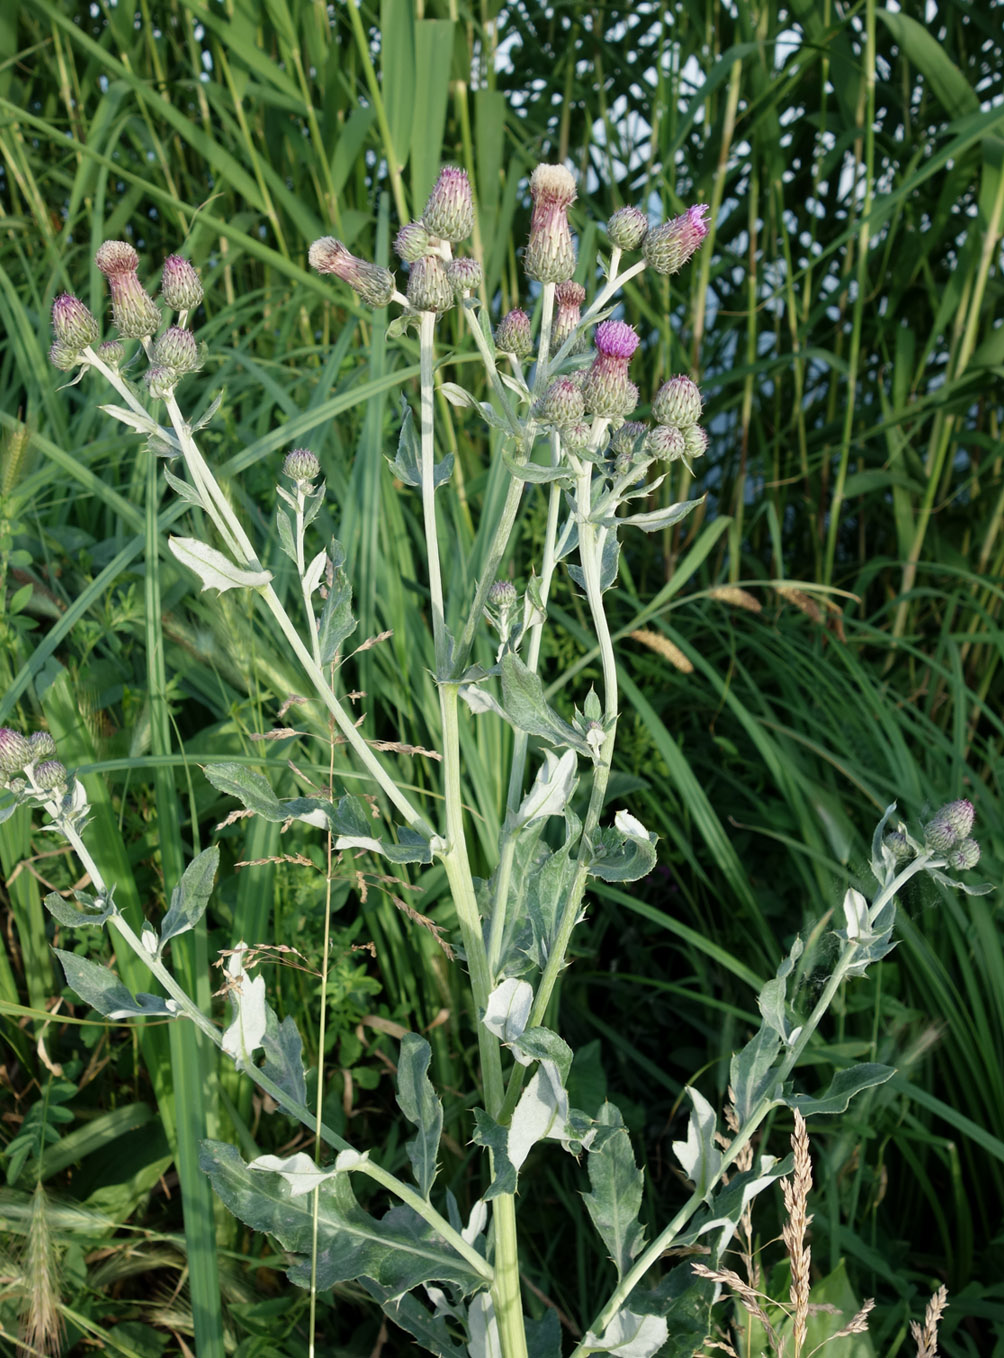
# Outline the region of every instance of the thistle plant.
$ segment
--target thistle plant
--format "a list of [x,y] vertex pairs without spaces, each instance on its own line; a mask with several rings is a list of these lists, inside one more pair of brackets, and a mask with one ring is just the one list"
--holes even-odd
[[[622,537],[678,525],[700,501],[658,504],[672,462],[690,464],[707,450],[700,390],[686,373],[647,391],[634,327],[611,313],[626,282],[645,268],[671,275],[686,267],[708,233],[703,205],[652,229],[638,208],[623,209],[611,218],[603,284],[587,304],[593,272],[580,266],[567,214],[577,188],[567,168],[543,164],[530,177],[533,211],[524,264],[538,294],[492,326],[478,298],[479,264],[459,251],[475,222],[471,188],[462,170],[444,169],[419,221],[404,224],[395,240],[408,282],[325,236],[308,247],[312,268],[351,286],[365,306],[399,308],[391,333],[417,328],[420,357],[417,409],[405,411],[392,473],[421,496],[442,767],[442,800],[420,799],[367,737],[338,689],[336,660],[353,629],[349,567],[339,543],[316,544],[311,530],[325,495],[320,458],[307,448],[286,453],[277,490],[277,539],[300,584],[297,605],[285,606],[250,534],[199,448],[198,436],[218,410],[219,397],[197,422],[187,419],[178,398],[207,358],[188,323],[203,294],[194,268],[177,254],[164,262],[159,304],[141,284],[139,256],[126,242],[106,241],[95,260],[108,281],[118,336],[101,345],[101,325],[78,299],[63,295],[53,305],[53,364],[79,381],[101,379],[118,397],[102,408],[161,455],[169,488],[204,515],[213,537],[171,536],[169,551],[208,591],[248,590],[278,628],[349,752],[368,794],[278,798],[265,778],[236,763],[211,764],[206,777],[247,812],[277,823],[302,822],[332,836],[336,851],[379,854],[393,866],[439,862],[449,885],[477,1040],[480,1081],[467,1134],[483,1154],[482,1192],[466,1222],[436,1177],[444,1106],[429,1077],[430,1045],[415,1033],[402,1039],[397,1065],[399,1108],[414,1128],[408,1181],[381,1165],[379,1147],[353,1145],[325,1124],[309,1097],[295,1016],[276,1014],[237,937],[227,953],[228,1024],[199,1009],[169,966],[170,941],[196,926],[210,900],[220,855],[216,845],[197,855],[175,887],[167,913],[133,930],[87,848],[87,796],[45,733],[0,732],[0,775],[10,803],[35,805],[77,854],[91,887],[45,901],[63,928],[106,924],[143,960],[163,994],[133,994],[110,972],[74,952],[57,951],[70,987],[107,1018],[189,1020],[290,1118],[316,1133],[318,1153],[244,1160],[233,1145],[206,1141],[201,1164],[222,1199],[247,1225],[273,1235],[291,1257],[289,1278],[320,1290],[353,1279],[417,1342],[437,1354],[559,1355],[562,1343],[555,1311],[530,1321],[522,1298],[517,1202],[520,1172],[533,1145],[549,1139],[584,1162],[585,1203],[617,1276],[573,1354],[653,1355],[670,1336],[696,1354],[710,1330],[714,1282],[664,1258],[669,1248],[707,1246],[712,1270],[756,1195],[791,1171],[791,1162],[751,1153],[751,1141],[773,1108],[839,1116],[855,1092],[887,1080],[893,1070],[870,1063],[838,1072],[827,1091],[799,1092],[793,1076],[839,988],[890,952],[898,892],[919,872],[971,891],[955,878],[978,859],[968,802],[944,806],[916,839],[888,807],[872,842],[873,896],[848,889],[831,972],[810,1014],[798,1015],[786,994],[804,947],[797,938],[758,998],[762,1024],[732,1061],[733,1137],[722,1147],[711,1102],[693,1087],[686,1135],[673,1148],[691,1190],[650,1242],[638,1220],[644,1183],[619,1110],[572,1108],[566,1087],[573,1051],[545,1021],[592,880],[622,883],[644,878],[656,864],[656,839],[629,809],[607,805],[619,714],[618,674],[604,597],[616,584]],[[439,318],[456,308],[481,359],[491,400],[446,381],[437,390],[497,430],[508,486],[495,521],[481,525],[487,563],[468,599],[446,599],[437,497],[449,488],[452,461],[437,458],[434,388]],[[461,703],[479,720],[512,729],[505,812],[488,878],[474,878],[462,789]],[[546,698],[540,663],[554,578],[563,562],[595,630],[601,682],[563,712]],[[514,526],[527,497],[546,496],[546,527],[539,562],[513,559]],[[352,1181],[370,1179],[390,1204],[380,1216],[358,1203]],[[137,361],[141,381],[126,376],[127,347]],[[632,418],[648,403],[652,421]]]

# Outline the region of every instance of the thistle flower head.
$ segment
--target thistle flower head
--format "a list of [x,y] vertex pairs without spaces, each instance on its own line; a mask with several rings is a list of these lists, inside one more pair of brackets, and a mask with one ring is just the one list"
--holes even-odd
[[934,817],[924,826],[925,843],[930,850],[940,854],[946,854],[968,838],[974,822],[974,808],[968,800],[959,800],[944,805],[936,812]]
[[686,453],[686,442],[682,431],[674,425],[658,425],[648,433],[646,447],[652,456],[662,461],[671,462],[681,459]]
[[483,278],[483,271],[481,265],[475,258],[463,257],[448,262],[445,267],[448,278],[455,294],[460,299],[471,294],[480,286]]
[[610,435],[610,450],[615,457],[624,454],[632,456],[639,450],[647,445],[647,427],[643,422],[631,421],[626,421]]
[[160,311],[140,282],[138,275],[139,258],[134,248],[125,241],[107,241],[100,246],[94,258],[98,268],[107,278],[111,294],[114,322],[124,338],[145,339],[155,333],[160,323]]
[[403,226],[398,233],[394,243],[394,250],[404,262],[411,264],[429,253],[431,244],[429,232],[423,222],[411,222]]
[[706,430],[698,425],[692,425],[682,430],[686,456],[690,458],[697,458],[702,456],[706,453],[709,441]]
[[947,862],[949,866],[958,871],[964,871],[972,869],[978,863],[980,856],[980,847],[975,839],[967,837],[962,840],[947,854]]
[[40,761],[36,766],[34,772],[34,782],[41,791],[51,791],[66,784],[67,772],[65,767],[60,761],[53,759]]
[[438,313],[444,312],[454,305],[454,292],[443,261],[438,256],[428,255],[414,262],[410,269],[407,288],[408,302],[414,310]]
[[0,775],[10,776],[21,772],[32,760],[32,752],[28,741],[21,733],[9,728],[0,728]]
[[76,353],[87,346],[96,344],[101,334],[97,321],[85,304],[70,294],[64,293],[55,299],[52,309],[52,325],[55,342]]
[[518,595],[514,585],[510,581],[503,579],[498,579],[490,586],[487,598],[489,605],[496,609],[510,609],[516,603]]
[[157,399],[166,399],[172,395],[179,379],[179,375],[173,368],[162,365],[152,365],[145,374],[145,381],[151,396]]
[[98,346],[97,353],[99,358],[110,368],[117,369],[125,359],[125,348],[119,340],[104,341]]
[[643,253],[647,262],[656,272],[666,275],[676,274],[697,251],[709,230],[703,216],[710,210],[706,205],[694,205],[680,216],[649,231],[645,237],[642,245]]
[[50,362],[61,371],[69,372],[78,366],[83,360],[81,353],[76,349],[56,341],[50,347],[48,355]]
[[559,377],[550,383],[545,393],[537,404],[536,413],[542,421],[559,427],[575,423],[582,418],[584,411],[584,401],[582,392],[577,384],[565,377]]
[[622,250],[636,250],[641,246],[649,229],[647,217],[639,208],[628,206],[615,212],[610,218],[607,224],[607,234],[612,244]]
[[189,311],[198,306],[203,296],[203,289],[198,275],[192,264],[181,256],[173,254],[165,258],[161,280],[161,296],[168,307],[180,311]]
[[361,301],[375,308],[385,306],[390,300],[395,290],[394,276],[389,270],[354,256],[342,243],[331,237],[322,237],[310,246],[308,257],[310,265],[319,274],[333,274],[349,284],[356,292]]
[[172,369],[177,376],[197,370],[201,365],[197,343],[192,332],[173,325],[160,336],[153,347],[153,362],[157,365]]
[[902,831],[894,831],[884,837],[883,844],[897,862],[903,861],[914,856],[914,850],[906,834]]
[[533,350],[533,343],[530,319],[526,312],[517,308],[507,313],[499,322],[494,335],[496,347],[503,352],[514,354],[517,358],[522,359],[529,357]]
[[98,249],[95,256],[95,262],[100,271],[108,278],[118,274],[136,273],[139,265],[139,257],[135,249],[126,241],[105,241]]
[[609,320],[597,326],[594,338],[594,344],[599,354],[605,357],[625,361],[631,358],[636,350],[640,341],[638,336],[632,327],[621,321]]
[[682,430],[699,422],[702,411],[702,399],[698,388],[692,380],[684,376],[674,376],[661,386],[652,401],[652,414],[659,424],[674,425]]
[[32,760],[53,758],[57,752],[56,744],[51,734],[45,731],[36,731],[27,738]]
[[[552,350],[556,352],[575,331],[579,324],[581,316],[581,308],[585,300],[586,293],[584,287],[573,280],[568,280],[559,284],[555,289],[556,315],[552,326],[551,339]],[[581,334],[572,348],[572,352],[580,351],[588,345],[587,335]]]
[[524,258],[524,268],[529,278],[542,282],[560,283],[570,279],[575,269],[575,251],[567,218],[567,209],[576,196],[575,181],[571,173],[561,165],[538,165],[531,175],[530,188],[533,204],[529,239]]
[[312,451],[302,448],[290,450],[283,462],[282,473],[293,481],[302,483],[311,482],[320,476],[321,470],[319,462],[316,456]]
[[465,170],[449,166],[442,169],[431,192],[422,216],[423,223],[433,235],[454,244],[466,239],[471,233],[474,223],[474,211],[471,187]]

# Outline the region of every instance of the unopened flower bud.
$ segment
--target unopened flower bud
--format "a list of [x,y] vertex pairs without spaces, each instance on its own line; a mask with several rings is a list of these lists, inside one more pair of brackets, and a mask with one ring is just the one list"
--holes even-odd
[[615,212],[610,218],[607,224],[607,234],[612,244],[622,250],[636,250],[641,246],[649,229],[647,217],[639,208],[628,206]]
[[914,856],[914,851],[906,834],[901,831],[896,831],[884,836],[883,844],[897,862],[903,861]]
[[61,371],[69,372],[78,366],[83,360],[79,351],[56,341],[51,345],[48,353],[49,361]]
[[430,234],[423,222],[411,222],[403,226],[395,239],[394,246],[395,251],[403,261],[410,264],[421,258],[430,252]]
[[199,305],[203,296],[203,289],[198,275],[193,265],[181,256],[172,254],[165,259],[161,279],[161,295],[166,305],[177,311],[190,311]]
[[21,772],[32,760],[31,748],[28,741],[21,733],[9,728],[0,728],[0,774],[11,776]]
[[38,731],[31,734],[28,738],[29,749],[33,760],[53,758],[57,752],[56,744],[50,733],[43,731]]
[[707,433],[703,427],[694,424],[682,431],[685,447],[685,453],[688,458],[697,458],[702,456],[706,453],[709,441]]
[[971,838],[965,838],[953,849],[947,854],[947,862],[949,866],[958,871],[966,871],[976,866],[980,858],[980,847],[976,840]]
[[474,223],[474,211],[471,187],[466,172],[456,167],[443,167],[431,192],[422,216],[423,223],[433,235],[454,245],[470,236]]
[[[568,280],[559,284],[555,289],[555,301],[557,309],[551,332],[551,347],[555,353],[578,328],[581,316],[581,308],[585,300],[585,288],[573,280]],[[583,332],[572,347],[571,352],[579,352],[588,345],[588,337]]]
[[569,452],[577,454],[587,451],[592,441],[592,428],[590,423],[583,420],[578,420],[562,427],[560,433],[562,442]]
[[156,342],[153,348],[153,364],[172,369],[178,375],[194,371],[201,367],[197,343],[191,331],[174,326],[165,331]]
[[533,344],[530,320],[526,312],[518,308],[510,311],[501,319],[495,331],[494,337],[496,346],[501,351],[514,354],[517,358],[522,359],[529,357],[533,350]]
[[653,399],[652,407],[653,416],[659,424],[676,426],[682,430],[699,422],[702,411],[702,401],[700,393],[695,383],[685,376],[675,376],[662,385]]
[[927,848],[938,854],[946,854],[955,847],[959,841],[959,837],[950,822],[939,814],[924,826],[924,837]]
[[669,462],[681,459],[687,452],[684,434],[676,426],[660,425],[650,431],[646,443],[647,450],[657,459]]
[[705,205],[695,205],[684,214],[648,232],[644,239],[642,247],[646,261],[656,272],[666,275],[676,274],[696,252],[709,230],[703,216],[710,209]]
[[64,293],[55,299],[52,309],[52,325],[55,342],[75,352],[96,343],[101,335],[97,321],[86,305],[74,296]]
[[561,165],[538,165],[530,177],[530,189],[534,204],[528,243],[524,258],[524,268],[529,278],[542,282],[560,283],[570,279],[575,269],[575,251],[567,219],[567,209],[576,196],[575,181],[571,173]]
[[944,805],[936,812],[936,818],[945,821],[951,828],[960,840],[967,838],[970,834],[974,821],[974,808],[971,802],[963,798]]
[[514,585],[509,580],[501,579],[495,581],[488,590],[487,600],[490,606],[496,609],[503,609],[510,610],[516,603],[518,595]]
[[473,293],[480,285],[483,277],[482,268],[478,261],[468,256],[450,261],[446,265],[446,273],[457,299]]
[[284,459],[282,470],[283,474],[295,482],[311,482],[320,476],[321,470],[319,462],[315,454],[308,449],[298,448],[290,451]]
[[610,443],[611,452],[615,457],[621,454],[633,455],[643,450],[647,443],[647,427],[643,422],[631,421],[625,421],[620,427],[611,434]]
[[444,312],[454,305],[454,292],[442,260],[436,256],[426,256],[412,264],[409,274],[407,289],[407,299],[414,310],[438,313]]
[[333,274],[349,284],[363,302],[373,307],[384,307],[390,300],[395,290],[394,276],[389,270],[352,255],[342,243],[331,237],[324,237],[314,242],[310,247],[308,257],[311,267],[320,274]]
[[559,377],[550,383],[544,395],[537,404],[536,411],[539,419],[546,423],[561,426],[574,423],[581,419],[585,409],[583,396],[579,386],[565,377]]
[[125,349],[121,342],[117,340],[106,341],[99,345],[96,352],[99,358],[110,368],[117,369],[125,359]]
[[172,395],[180,375],[172,368],[161,365],[154,365],[149,368],[145,376],[145,382],[152,397],[159,399],[166,399]]
[[41,791],[50,791],[65,784],[67,775],[66,767],[59,760],[52,759],[42,761],[36,765],[33,776],[35,784]]

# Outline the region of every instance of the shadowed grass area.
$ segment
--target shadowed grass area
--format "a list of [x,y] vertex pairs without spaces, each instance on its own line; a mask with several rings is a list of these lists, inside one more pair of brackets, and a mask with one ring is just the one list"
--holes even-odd
[[[305,4],[227,7],[188,0],[143,7],[23,0],[0,17],[0,587],[0,722],[49,728],[89,779],[107,870],[135,914],[163,909],[184,862],[217,836],[226,870],[188,964],[206,999],[220,983],[204,964],[238,937],[295,946],[268,974],[278,1010],[298,1015],[312,1062],[325,1058],[327,1121],[381,1139],[393,1112],[388,1024],[428,1032],[439,1081],[467,1088],[460,985],[433,934],[407,908],[449,928],[453,911],[439,870],[415,870],[406,892],[379,880],[375,860],[328,867],[308,833],[238,822],[215,834],[228,809],[198,767],[221,757],[265,767],[284,796],[356,777],[312,704],[279,710],[298,682],[283,639],[237,595],[202,596],[163,546],[187,509],[164,485],[159,462],[99,411],[92,378],[69,390],[47,359],[51,299],[70,288],[104,316],[104,283],[90,261],[103,238],[130,238],[153,284],[164,255],[179,249],[199,267],[207,295],[196,319],[207,365],[182,391],[195,415],[225,392],[204,443],[284,594],[295,589],[272,533],[277,468],[287,448],[306,444],[320,457],[329,492],[315,529],[345,546],[362,640],[392,633],[344,663],[343,679],[370,736],[435,751],[439,740],[418,507],[386,470],[418,372],[418,344],[305,267],[308,243],[328,232],[385,265],[399,224],[420,212],[441,162],[464,165],[475,187],[484,300],[497,312],[538,303],[519,266],[529,218],[526,177],[537,160],[565,160],[579,172],[579,276],[593,295],[606,216],[627,203],[660,217],[706,201],[713,232],[686,283],[643,274],[628,286],[628,314],[642,337],[643,402],[671,372],[700,378],[712,445],[690,478],[677,466],[659,496],[707,496],[684,526],[625,551],[615,609],[623,703],[613,805],[628,803],[664,841],[659,870],[633,893],[608,888],[592,902],[588,950],[562,982],[561,1008],[575,1046],[598,1041],[578,1073],[583,1088],[627,1102],[661,1203],[680,1192],[668,1166],[682,1086],[700,1077],[724,1099],[729,1053],[749,1035],[754,992],[791,943],[865,872],[869,828],[892,799],[913,824],[948,797],[976,803],[985,878],[999,880],[1003,525],[1000,242],[1004,202],[1001,6],[819,6],[591,5]],[[190,1149],[206,1131],[271,1151],[285,1134],[236,1080],[148,1024],[135,1039],[76,1010],[60,1028],[43,1013],[60,993],[41,896],[71,884],[63,860],[38,857],[52,846],[17,816],[0,827],[5,912],[0,977],[13,1140],[31,1116],[63,1138],[5,1158],[12,1244],[36,1181],[59,1191],[58,1238],[70,1252],[62,1300],[71,1344],[197,1334],[198,1352],[301,1352],[305,1307],[259,1240],[251,1249],[208,1198]],[[814,1129],[817,1259],[845,1260],[857,1296],[877,1294],[876,1351],[910,1353],[906,1327],[940,1279],[951,1289],[939,1345],[950,1356],[988,1353],[1004,1331],[1002,1275],[1004,974],[997,897],[957,899],[928,886],[903,900],[900,949],[840,1011],[805,1080],[853,1058],[891,1062],[901,1076]],[[577,1230],[583,1212],[570,1178],[542,1156],[523,1194],[547,1244],[525,1261],[535,1287],[583,1324],[604,1262]],[[484,557],[477,526],[508,478],[491,432],[443,399],[436,416],[457,470],[443,531]],[[505,807],[500,736],[464,717],[465,796],[486,861]],[[581,701],[597,671],[580,599],[565,577],[550,612],[568,630],[543,667],[557,702]],[[331,1351],[372,1352],[377,1328],[339,1294],[325,1314]],[[338,910],[325,1052],[315,1013],[327,878]],[[465,1211],[478,1192],[458,1125],[447,1171]],[[453,317],[442,380],[467,381],[474,347]],[[404,780],[435,791],[440,770],[425,754],[398,755]],[[542,539],[544,508],[529,494],[515,549]],[[459,612],[474,590],[447,552],[447,592]],[[680,670],[640,630],[671,641],[692,668]],[[16,1332],[16,1304],[1,1301],[3,1333]],[[256,737],[280,726],[300,733],[262,745]],[[813,995],[813,965],[806,961],[799,998]],[[739,586],[761,611],[728,600]],[[172,1291],[147,1285],[167,1268]]]

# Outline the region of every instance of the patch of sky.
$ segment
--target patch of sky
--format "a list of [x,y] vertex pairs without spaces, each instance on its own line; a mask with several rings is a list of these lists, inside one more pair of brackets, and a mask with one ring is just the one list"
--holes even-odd
[[774,60],[776,69],[781,69],[790,57],[799,51],[803,41],[801,33],[795,29],[789,29],[779,34],[774,43]]

